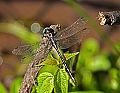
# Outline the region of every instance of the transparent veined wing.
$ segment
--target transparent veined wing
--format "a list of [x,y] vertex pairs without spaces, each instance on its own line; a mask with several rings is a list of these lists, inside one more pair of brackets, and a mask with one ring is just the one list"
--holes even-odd
[[35,43],[31,45],[23,45],[19,46],[12,51],[13,54],[18,55],[20,56],[22,64],[23,63],[28,63],[28,61],[30,61],[33,57],[33,56],[35,53],[37,49],[40,45],[39,46],[40,42],[36,42],[38,43]]
[[54,38],[58,43],[61,48],[64,49],[68,48],[77,43],[81,43],[80,42],[86,34],[87,33],[89,32],[87,28],[86,23],[82,18],[80,18],[70,26],[60,31],[56,34]]

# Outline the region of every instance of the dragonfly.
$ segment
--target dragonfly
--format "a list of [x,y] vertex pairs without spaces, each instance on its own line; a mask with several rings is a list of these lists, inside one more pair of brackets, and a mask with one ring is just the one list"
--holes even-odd
[[[76,81],[72,74],[72,73],[69,69],[66,63],[66,60],[64,55],[60,52],[59,48],[61,49],[65,49],[69,48],[74,45],[81,42],[83,38],[86,34],[87,33],[89,32],[86,25],[86,21],[82,18],[80,18],[71,25],[62,30],[61,31],[61,26],[59,25],[60,24],[52,25],[43,29],[43,34],[42,43],[37,45],[39,46],[37,47],[46,46],[44,47],[33,51],[34,44],[32,45],[25,45],[19,46],[12,51],[13,54],[18,55],[31,55],[35,57],[35,59],[33,60],[39,61],[44,54],[44,57],[46,57],[51,50],[51,48],[54,48],[58,54],[61,60],[63,65],[64,65],[66,71],[70,77],[73,82],[76,83]],[[33,65],[35,64],[34,62]]]

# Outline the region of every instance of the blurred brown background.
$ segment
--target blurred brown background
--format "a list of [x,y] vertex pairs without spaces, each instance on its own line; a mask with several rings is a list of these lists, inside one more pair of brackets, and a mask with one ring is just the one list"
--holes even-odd
[[[80,17],[79,16],[78,14],[74,9],[64,2],[64,0],[1,0],[0,3],[0,22],[8,22],[11,20],[15,20],[22,24],[30,29],[31,24],[35,22],[41,23],[46,26],[50,25],[51,24],[61,24],[63,28],[70,25],[71,24],[76,20]],[[22,73],[22,71],[20,68],[20,64],[18,61],[17,57],[10,52],[17,46],[20,45],[22,41],[18,38],[11,34],[0,32],[0,54],[2,57],[4,61],[2,65],[0,67],[0,80],[6,84],[6,85],[10,85],[9,84],[14,77]],[[77,3],[81,5],[87,12],[88,14],[98,22],[96,17],[97,17],[99,11],[107,11],[120,10],[120,0],[77,0]],[[120,27],[118,26],[115,26],[111,27],[103,27],[103,29],[108,30],[110,30],[107,32],[112,41],[116,41],[120,40]],[[98,33],[91,28],[90,30],[91,30],[90,34],[86,36],[93,37],[95,37],[100,43],[102,48],[109,50],[109,46],[107,46],[105,42],[99,37]]]

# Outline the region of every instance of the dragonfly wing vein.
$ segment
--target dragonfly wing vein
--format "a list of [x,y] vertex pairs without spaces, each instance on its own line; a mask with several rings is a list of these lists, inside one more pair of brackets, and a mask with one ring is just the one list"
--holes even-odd
[[77,33],[76,33],[73,35],[69,37],[58,40],[57,41],[58,44],[61,49],[65,49],[70,47],[76,44],[76,43],[80,43],[82,40],[86,35],[87,34],[84,34],[89,32],[88,29],[85,29],[81,31]]
[[79,32],[86,28],[86,22],[81,18],[80,18],[70,26],[62,30],[61,30],[58,32],[57,33],[54,38],[57,40],[64,39],[62,38],[67,38],[73,35],[74,34]]

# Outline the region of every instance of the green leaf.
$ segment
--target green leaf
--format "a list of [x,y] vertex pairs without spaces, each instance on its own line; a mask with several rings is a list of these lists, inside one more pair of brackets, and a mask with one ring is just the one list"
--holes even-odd
[[54,77],[54,84],[55,88],[54,89],[55,93],[68,93],[68,76],[65,70],[66,69],[58,69]]
[[9,93],[7,91],[1,82],[0,83],[0,93]]
[[93,62],[90,63],[92,64],[89,64],[90,69],[93,71],[103,71],[108,70],[111,66],[110,62],[106,56],[101,54],[99,55],[98,55],[94,58]]
[[[40,64],[36,65],[38,66],[45,65],[58,65],[59,63],[60,58],[59,60],[58,60],[54,58],[53,58],[51,54],[49,54],[45,61],[44,61]],[[67,60],[68,60],[73,57],[77,55],[78,54],[80,53],[78,52],[74,53],[66,53],[64,54],[66,59]]]
[[36,86],[33,86],[31,92],[32,93],[37,93],[36,90]]
[[120,42],[118,42],[116,43],[114,48],[120,53]]
[[37,81],[38,79],[37,93],[52,93],[52,91],[54,87],[54,77],[51,73],[45,72],[43,73],[42,73],[38,76]]
[[36,65],[38,66],[45,65],[58,65],[59,63],[57,59],[53,58],[51,54],[49,54],[45,61],[44,61],[40,64]]
[[78,91],[74,92],[68,92],[71,93],[103,93],[105,92],[97,91]]
[[120,70],[120,56],[119,56],[116,63],[116,68],[117,66]]
[[59,67],[56,65],[47,65],[43,66],[39,72],[39,73],[48,72],[54,75]]
[[79,54],[79,52],[75,52],[77,53],[65,53],[64,55],[66,59],[67,60],[68,60],[73,57]]
[[87,40],[83,43],[81,50],[82,48],[82,52],[86,55],[93,55],[97,53],[98,53],[99,49],[99,45],[95,39],[92,38]]
[[22,78],[17,78],[14,80],[13,81],[10,88],[10,93],[19,93],[20,86],[22,81]]

